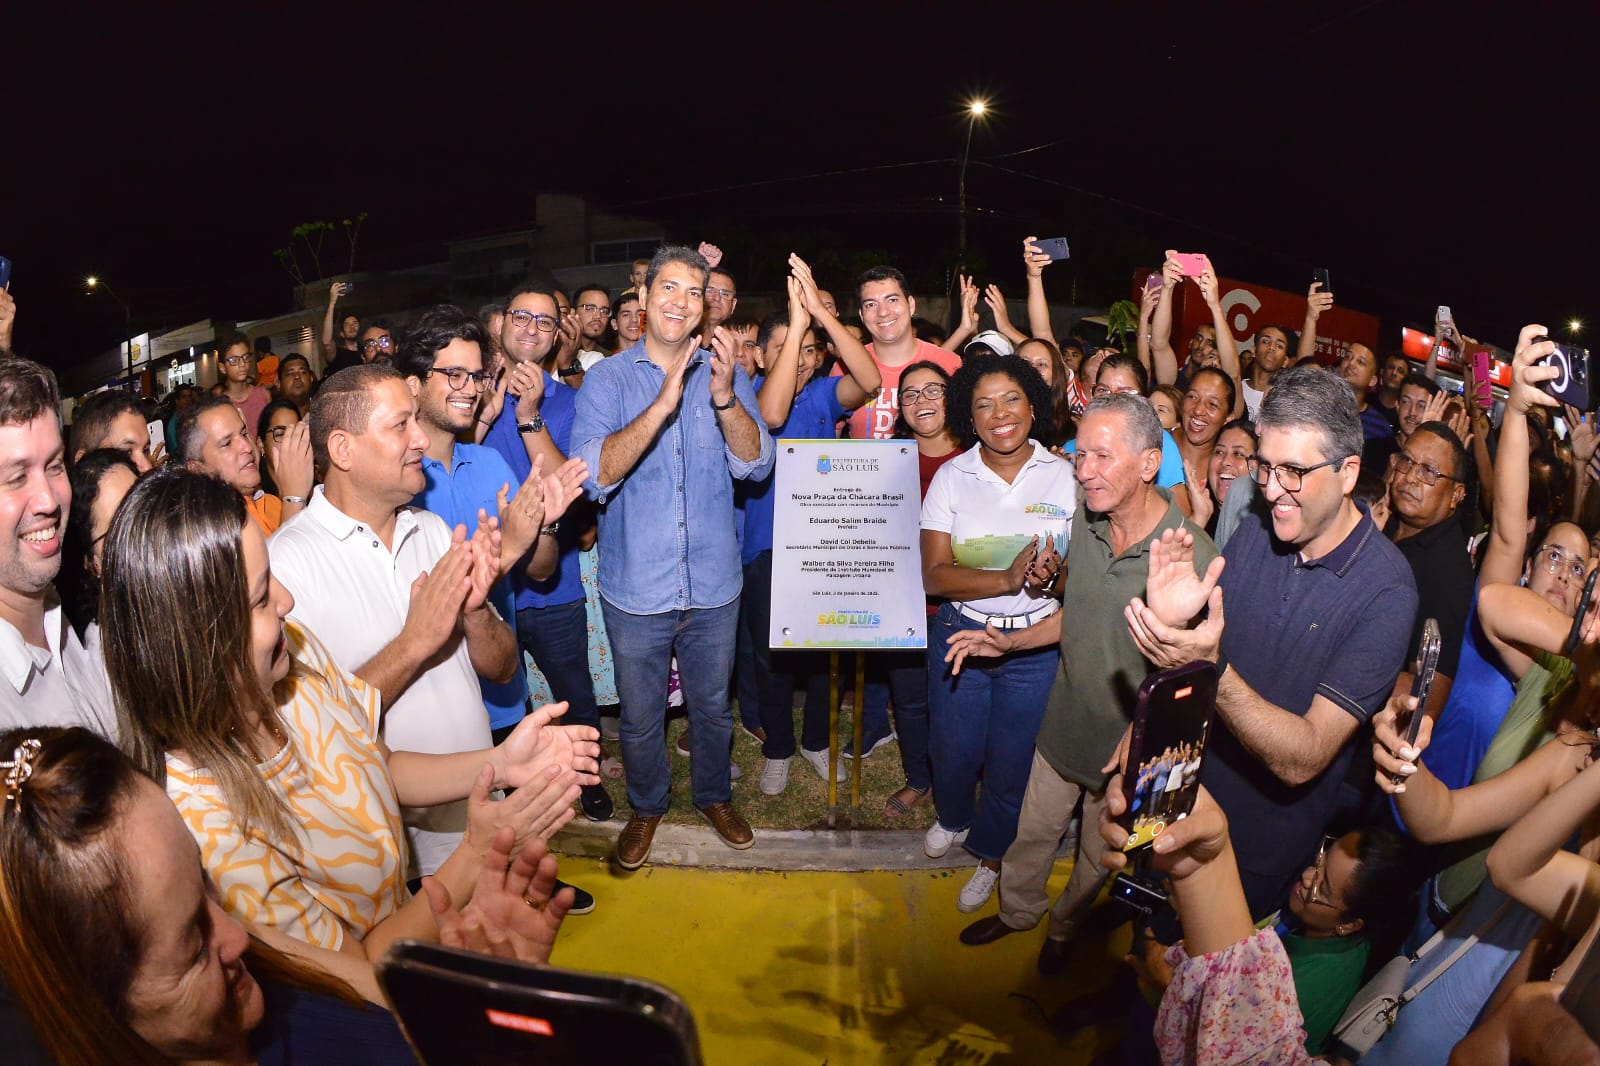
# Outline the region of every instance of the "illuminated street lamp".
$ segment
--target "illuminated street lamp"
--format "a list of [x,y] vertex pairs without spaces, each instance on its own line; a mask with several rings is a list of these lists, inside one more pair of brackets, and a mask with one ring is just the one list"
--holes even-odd
[[966,216],[966,174],[970,153],[970,148],[975,124],[987,114],[987,102],[980,98],[969,100],[966,108],[969,118],[964,148],[958,175],[958,258],[960,268],[964,268],[967,239]]
[[90,275],[85,278],[86,294],[91,295],[97,291],[106,293],[124,310],[124,335],[127,346],[127,372],[129,388],[133,388],[133,358],[134,340],[131,330],[131,311],[128,304],[102,279],[95,275]]
[[1567,326],[1569,333],[1575,337],[1580,333],[1583,325],[1581,319],[1574,317],[1569,320]]

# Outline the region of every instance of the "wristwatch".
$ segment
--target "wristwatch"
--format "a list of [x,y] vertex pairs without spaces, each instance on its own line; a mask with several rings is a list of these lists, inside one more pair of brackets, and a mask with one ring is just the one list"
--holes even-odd
[[585,373],[585,370],[581,363],[576,362],[566,367],[557,369],[557,376],[564,379],[581,375]]
[[734,407],[737,402],[737,395],[730,395],[729,401],[725,404],[717,404],[714,399],[711,402],[712,408],[717,411],[725,411]]
[[541,415],[536,411],[527,421],[519,423],[517,428],[521,434],[530,434],[537,433],[545,429],[546,424]]

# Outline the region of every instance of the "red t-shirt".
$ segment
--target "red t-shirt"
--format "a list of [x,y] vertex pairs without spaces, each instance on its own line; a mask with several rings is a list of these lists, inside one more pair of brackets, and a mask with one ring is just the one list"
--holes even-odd
[[876,360],[882,378],[879,391],[876,397],[853,412],[847,420],[851,439],[890,439],[893,435],[895,422],[898,415],[898,383],[905,367],[924,361],[932,362],[953,374],[961,367],[961,359],[957,353],[938,347],[926,341],[919,341],[915,357],[902,366],[887,366],[876,359],[875,346],[869,343],[865,348]]

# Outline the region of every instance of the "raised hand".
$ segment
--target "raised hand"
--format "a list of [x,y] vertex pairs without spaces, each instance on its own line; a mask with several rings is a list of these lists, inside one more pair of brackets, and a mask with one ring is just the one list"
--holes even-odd
[[478,524],[469,546],[471,553],[470,587],[462,607],[463,613],[477,610],[483,607],[494,584],[501,577],[501,552],[502,538],[498,518],[491,516],[483,509],[478,510]]
[[697,248],[700,255],[705,258],[710,269],[714,269],[718,267],[723,258],[723,251],[717,246],[709,242],[702,241]]
[[1209,308],[1216,308],[1220,300],[1218,278],[1208,258],[1206,267],[1196,279],[1204,301]]
[[268,444],[274,448],[273,471],[281,495],[296,496],[309,500],[315,481],[314,457],[310,439],[309,420],[303,420],[287,428],[281,441]]
[[1041,277],[1044,269],[1051,264],[1052,260],[1048,254],[1038,247],[1036,236],[1030,235],[1023,240],[1023,256],[1026,272],[1029,277]]
[[458,630],[463,606],[471,588],[471,553],[466,543],[465,526],[456,526],[450,547],[430,571],[423,571],[412,584],[408,610],[402,633],[410,636],[421,659],[426,659],[439,651]]
[[514,498],[509,495],[509,483],[503,484],[496,497],[498,518],[501,531],[503,564],[520,558],[534,544],[545,521],[543,466],[544,457],[541,453],[533,458],[529,475],[519,487]]
[[1053,534],[1048,534],[1043,547],[1038,553],[1028,568],[1024,583],[1039,589],[1044,589],[1051,585],[1060,571],[1062,558],[1056,547]]
[[[1221,808],[1202,784],[1189,815],[1169,825],[1152,845],[1154,870],[1178,880],[1191,876],[1223,854],[1229,841],[1227,820]],[[1122,848],[1128,837],[1127,829],[1114,820],[1126,812],[1127,807],[1121,777],[1118,773],[1108,785],[1099,830],[1107,849],[1101,858],[1104,868],[1111,871],[1123,869],[1128,860]]]
[[[798,327],[803,330],[812,318],[827,320],[835,317],[824,305],[821,299],[810,266],[796,254],[791,253],[788,261],[791,268],[791,280],[796,284],[800,300],[800,306],[806,314],[806,322]],[[795,294],[791,290],[790,303],[791,330],[797,328],[795,322]]]
[[554,354],[555,364],[559,369],[570,366],[581,346],[580,324],[579,316],[574,310],[562,316],[557,328],[557,346]]
[[1162,266],[1163,286],[1169,292],[1184,280],[1183,266],[1176,260],[1177,251],[1169,248],[1165,253],[1165,258]]
[[1373,757],[1376,770],[1375,778],[1380,789],[1389,794],[1405,793],[1407,779],[1417,771],[1416,763],[1431,740],[1433,720],[1424,714],[1415,743],[1409,743],[1404,735],[1413,715],[1422,713],[1417,707],[1417,700],[1406,691],[1391,696],[1385,707],[1373,716]]
[[1215,503],[1210,490],[1206,474],[1198,469],[1191,469],[1190,464],[1184,463],[1184,470],[1191,511],[1190,519],[1198,526],[1206,528],[1215,512]]
[[1220,653],[1220,643],[1225,624],[1222,589],[1213,585],[1206,603],[1208,609],[1205,620],[1190,630],[1164,624],[1158,615],[1139,598],[1132,599],[1124,612],[1130,633],[1141,652],[1159,669],[1169,669],[1199,660],[1216,661]]
[[[545,372],[536,362],[528,361],[511,365],[505,379],[505,385],[502,391],[517,398],[519,409],[524,417],[530,416],[533,408],[537,408],[542,402],[544,392]],[[524,401],[531,406],[524,406]]]
[[701,338],[697,335],[692,337],[675,359],[665,369],[664,378],[656,403],[665,411],[669,412],[677,410],[681,403],[684,383],[691,363],[698,353]]
[[1553,380],[1561,374],[1557,367],[1538,364],[1555,352],[1556,344],[1548,339],[1537,339],[1547,336],[1548,330],[1541,324],[1528,324],[1521,331],[1513,359],[1512,384],[1507,404],[1509,409],[1524,415],[1535,406],[1560,407],[1559,401],[1538,387],[1541,383]]
[[1307,319],[1314,322],[1318,320],[1321,314],[1332,307],[1334,302],[1333,293],[1321,291],[1322,285],[1321,281],[1314,281],[1308,290],[1307,305]]
[[1024,585],[1029,571],[1038,555],[1039,549],[1039,539],[1036,534],[1025,547],[1017,554],[1007,570],[1009,591],[1013,593],[1020,592]]
[[713,403],[720,406],[726,404],[734,395],[734,371],[738,364],[737,353],[741,343],[734,333],[724,327],[720,326],[715,329],[712,340],[710,395]]
[[1197,576],[1194,567],[1194,537],[1184,529],[1169,529],[1151,543],[1145,601],[1165,625],[1179,627],[1188,626],[1205,605],[1223,570],[1225,561],[1220,555],[1212,561],[1203,577]]
[[997,285],[990,283],[984,291],[984,301],[990,309],[998,330],[1008,336],[1016,332],[1011,322],[1003,294]]
[[566,461],[552,474],[545,477],[543,493],[544,503],[544,526],[552,525],[565,515],[570,506],[582,493],[582,485],[589,475],[589,469],[586,462],[580,458],[574,457]]
[[1583,464],[1588,464],[1595,455],[1600,439],[1596,432],[1596,421],[1597,417],[1596,413],[1582,414],[1572,406],[1563,404],[1569,431],[1569,438],[1575,460]]
[[574,902],[575,892],[568,886],[557,892],[558,863],[541,840],[529,840],[513,857],[514,834],[505,828],[493,835],[470,902],[458,911],[445,886],[430,876],[422,882],[444,946],[540,964],[547,964],[562,922]]
[[979,291],[972,277],[967,275],[960,275],[960,284],[961,328],[975,330],[977,323],[977,307],[979,300]]

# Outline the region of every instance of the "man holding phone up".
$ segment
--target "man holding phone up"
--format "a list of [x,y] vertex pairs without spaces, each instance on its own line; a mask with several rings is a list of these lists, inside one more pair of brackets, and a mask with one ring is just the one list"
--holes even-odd
[[1151,550],[1147,597],[1128,604],[1128,628],[1138,646],[1158,669],[1204,660],[1217,662],[1221,676],[1204,780],[1237,830],[1236,851],[1252,915],[1259,920],[1277,909],[1313,854],[1332,814],[1353,754],[1352,737],[1386,703],[1399,673],[1418,605],[1410,566],[1351,497],[1360,469],[1361,425],[1352,394],[1343,382],[1318,367],[1295,367],[1278,372],[1260,410],[1260,444],[1248,467],[1265,500],[1266,513],[1247,512],[1227,544],[1223,563],[1214,561],[1203,578],[1195,577],[1194,549],[1181,534],[1168,534]]
[[1084,828],[1070,881],[1050,912],[1049,929],[1039,957],[1039,971],[1054,975],[1064,966],[1067,943],[1104,882],[1099,843],[1089,828],[1097,823],[1108,778],[1102,766],[1131,721],[1135,695],[1150,665],[1124,632],[1123,613],[1130,598],[1144,594],[1151,542],[1167,532],[1185,531],[1194,544],[1190,561],[1197,581],[1218,553],[1202,529],[1185,519],[1167,491],[1154,485],[1161,465],[1162,429],[1153,407],[1143,397],[1113,393],[1091,401],[1079,426],[1076,474],[1082,489],[1066,558],[1065,609],[1021,631],[969,630],[953,635],[946,658],[958,670],[967,655],[994,656],[1059,642],[1062,660],[1043,717],[1014,839],[1001,864],[1000,914],[980,919],[961,933],[962,943],[978,946],[1035,926],[1049,906],[1046,885],[1061,838],[1081,797]]

